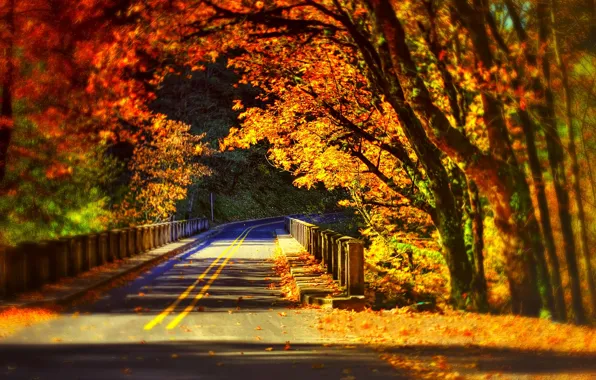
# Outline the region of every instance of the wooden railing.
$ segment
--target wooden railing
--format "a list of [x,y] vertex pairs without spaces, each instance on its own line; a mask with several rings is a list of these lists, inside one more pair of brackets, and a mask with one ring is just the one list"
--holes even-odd
[[355,239],[351,237],[342,235],[331,230],[325,230],[315,225],[287,216],[284,220],[285,228],[305,249],[319,260],[340,286],[345,288],[349,296],[360,296],[364,294],[364,253],[362,241]]
[[170,222],[111,230],[103,232],[32,243],[23,243],[15,247],[0,248],[0,297],[6,298],[25,291],[35,290],[45,284],[52,283],[66,277],[72,277],[98,266],[121,259],[134,256],[206,230],[210,227],[207,218],[198,218],[189,220]]

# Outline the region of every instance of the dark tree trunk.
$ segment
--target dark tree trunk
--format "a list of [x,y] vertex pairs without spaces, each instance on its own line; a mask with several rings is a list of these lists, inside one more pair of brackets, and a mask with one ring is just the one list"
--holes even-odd
[[[538,276],[542,278],[548,290],[542,292],[543,301],[553,313],[554,320],[566,321],[566,309],[564,297],[564,291],[560,275],[560,265],[556,250],[550,216],[550,212],[546,195],[544,180],[535,142],[535,131],[534,126],[527,113],[523,111],[519,113],[526,142],[526,149],[530,169],[536,194],[544,243],[551,267],[550,273],[551,277],[548,282],[548,269],[545,262]],[[550,290],[551,285],[554,291],[554,299]]]
[[[558,37],[554,28],[556,24],[556,4],[555,0],[550,0],[550,24],[552,32],[553,50],[557,64],[562,76],[562,81],[565,104],[565,119],[567,126],[569,142],[568,147],[569,157],[571,161],[572,177],[572,181],[576,205],[578,212],[577,218],[579,223],[580,231],[580,237],[582,245],[582,255],[585,263],[586,277],[588,284],[588,288],[592,310],[592,316],[596,319],[596,281],[591,262],[587,228],[585,220],[585,213],[581,197],[582,193],[580,183],[580,170],[576,151],[575,138],[575,132],[573,126],[573,114],[572,110],[573,98],[573,94],[569,82],[567,69],[562,59],[559,49]],[[594,20],[594,10],[596,6],[596,2],[593,2],[592,13],[592,17]]]
[[488,303],[487,286],[484,268],[484,259],[483,255],[484,245],[484,218],[479,191],[473,180],[468,180],[468,190],[470,202],[470,214],[472,229],[473,243],[472,250],[475,269],[475,274],[473,284],[475,290],[474,294],[478,297],[475,301],[478,311],[484,312],[488,311],[489,304]]
[[[546,85],[545,91],[546,105],[541,111],[541,116],[544,122],[548,156],[556,195],[558,203],[559,215],[563,237],[564,249],[571,288],[572,306],[575,322],[579,324],[586,324],[586,319],[581,297],[581,288],[577,258],[577,253],[572,226],[569,195],[566,186],[566,175],[562,145],[556,125],[554,98],[551,86],[550,61],[548,49],[542,61],[542,69]],[[539,2],[537,6],[538,14],[540,43],[547,47],[550,35],[549,20],[550,13],[545,3]]]

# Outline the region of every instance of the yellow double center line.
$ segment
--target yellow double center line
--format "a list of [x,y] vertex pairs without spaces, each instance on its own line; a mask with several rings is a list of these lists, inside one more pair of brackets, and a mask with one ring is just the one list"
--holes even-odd
[[253,229],[272,224],[280,223],[278,222],[271,222],[253,226],[246,229],[213,261],[197,279],[194,283],[189,286],[176,300],[157,316],[144,326],[144,330],[150,330],[157,325],[162,323],[165,318],[176,309],[180,302],[187,298],[194,289],[208,274],[228,252],[230,253],[213,274],[208,281],[185,309],[172,321],[165,327],[170,330],[176,327],[179,322],[190,313],[199,301],[205,294],[227,264],[231,258],[238,250],[248,235]]

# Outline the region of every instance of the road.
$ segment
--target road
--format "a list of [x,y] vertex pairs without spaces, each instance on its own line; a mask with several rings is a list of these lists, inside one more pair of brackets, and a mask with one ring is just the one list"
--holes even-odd
[[281,298],[281,291],[271,286],[277,282],[271,260],[275,247],[275,230],[284,226],[280,219],[276,221],[241,223],[228,226],[220,234],[191,250],[179,255],[147,272],[125,286],[113,289],[92,304],[69,310],[57,319],[45,324],[34,325],[0,342],[0,378],[15,379],[317,379],[344,379],[397,378],[398,374],[369,349],[343,341],[328,342],[322,338],[315,324],[321,311],[298,308]]

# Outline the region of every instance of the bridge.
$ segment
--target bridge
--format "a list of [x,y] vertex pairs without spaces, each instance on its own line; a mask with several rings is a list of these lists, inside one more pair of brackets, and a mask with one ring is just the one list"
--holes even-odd
[[[278,285],[279,274],[274,271],[274,255],[284,251],[297,282],[302,302],[323,303],[328,299],[351,300],[360,298],[363,288],[361,243],[296,219],[273,218],[262,220],[234,223],[211,229],[205,219],[150,225],[21,246],[1,254],[3,305],[38,305],[61,302],[65,305],[60,317],[47,323],[32,326],[0,341],[0,367],[7,378],[40,379],[114,379],[119,378],[172,379],[367,378],[394,377],[395,372],[371,350],[361,347],[348,338],[329,341],[318,330],[316,320],[324,310],[309,308],[298,308],[299,304],[285,299]],[[343,294],[332,296],[329,291],[317,286],[316,275],[301,273],[299,254],[306,246],[322,264],[326,276],[333,279]],[[23,300],[14,295],[41,287],[45,283],[58,282],[62,276],[72,278],[66,287],[57,290],[47,286],[39,299]],[[121,286],[109,285],[116,278],[128,279]],[[82,302],[89,294],[94,294],[90,301]]]

